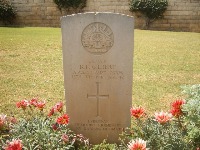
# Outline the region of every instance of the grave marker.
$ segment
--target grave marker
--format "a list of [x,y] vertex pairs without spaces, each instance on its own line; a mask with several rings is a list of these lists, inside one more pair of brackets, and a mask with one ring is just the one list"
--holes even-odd
[[67,112],[70,117],[70,126],[76,133],[80,133],[89,138],[92,144],[99,143],[106,139],[110,142],[117,142],[119,135],[122,131],[123,128],[130,126],[130,110],[132,103],[132,82],[133,74],[132,70],[133,66],[133,18],[125,15],[110,13],[86,13],[84,14],[79,14],[62,17],[61,21],[63,54],[63,58],[65,93]]

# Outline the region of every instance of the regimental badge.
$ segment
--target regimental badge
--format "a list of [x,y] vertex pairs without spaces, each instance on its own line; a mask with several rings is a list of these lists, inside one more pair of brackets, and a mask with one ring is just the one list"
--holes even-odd
[[100,55],[109,51],[112,47],[114,43],[114,36],[112,31],[110,27],[107,25],[103,23],[99,22],[94,22],[85,27],[85,28],[82,33],[81,37],[81,41],[83,46],[85,49],[86,50],[91,53],[94,54]]

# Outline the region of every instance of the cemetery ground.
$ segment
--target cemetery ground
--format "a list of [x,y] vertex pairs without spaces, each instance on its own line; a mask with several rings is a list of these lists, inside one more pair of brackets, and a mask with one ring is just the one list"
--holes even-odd
[[[19,115],[19,113],[15,105],[16,102],[23,99],[29,99],[35,97],[46,100],[48,108],[58,101],[64,101],[64,91],[63,74],[62,57],[61,36],[61,32],[59,28],[5,28],[1,27],[0,30],[0,112],[2,113]],[[156,110],[167,109],[172,101],[175,99],[183,97],[180,86],[185,85],[190,85],[199,83],[200,79],[200,33],[177,32],[157,31],[135,30],[135,36],[133,74],[133,105],[142,105],[147,111],[152,112]]]
[[[65,102],[64,97],[63,74],[62,59],[61,36],[60,29],[56,28],[0,28],[0,87],[0,112],[9,116],[19,117],[24,115],[16,106],[16,103],[23,99],[32,99],[33,97],[46,101],[46,106],[45,113],[47,113],[52,106],[59,101]],[[154,31],[135,30],[134,56],[133,73],[133,106],[141,105],[149,113],[156,111],[164,110],[168,111],[171,103],[175,100],[184,98],[180,86],[198,84],[200,80],[200,34],[198,33]],[[157,126],[165,129],[162,125]]]

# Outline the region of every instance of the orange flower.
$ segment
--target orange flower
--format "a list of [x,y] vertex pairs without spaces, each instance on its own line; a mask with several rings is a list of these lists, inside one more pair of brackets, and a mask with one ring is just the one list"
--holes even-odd
[[4,150],[22,150],[23,145],[21,144],[21,140],[14,140],[16,139],[12,140],[10,143],[9,141],[6,147],[4,147]]
[[132,116],[133,116],[137,118],[139,118],[145,115],[144,109],[141,107],[133,107],[130,109],[131,115]]
[[128,143],[128,149],[131,150],[148,150],[146,147],[146,141],[143,140],[139,138],[140,139],[132,140]]
[[156,112],[154,116],[156,120],[156,121],[160,123],[160,124],[164,124],[172,119],[172,114],[171,113],[160,111],[162,112],[157,113]]
[[37,108],[41,110],[43,110],[46,103],[45,101],[43,102],[38,102],[37,104]]
[[64,114],[64,115],[56,119],[58,120],[56,122],[59,124],[68,124],[69,122],[69,116],[66,114]]

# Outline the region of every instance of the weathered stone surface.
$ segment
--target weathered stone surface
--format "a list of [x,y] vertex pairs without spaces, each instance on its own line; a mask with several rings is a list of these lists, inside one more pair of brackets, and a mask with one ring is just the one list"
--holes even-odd
[[119,14],[107,13],[87,13],[85,14],[80,14],[62,17],[61,21],[62,31],[63,57],[64,63],[65,93],[67,112],[70,117],[70,126],[73,130],[86,136],[90,139],[92,143],[100,143],[102,140],[107,138],[109,142],[118,142],[118,135],[122,132],[122,128],[130,126],[130,114],[129,110],[132,102],[132,86],[133,48],[133,17],[131,17]]
[[24,3],[24,4],[29,2],[27,1],[29,0],[11,0],[11,3],[15,3],[19,4]]
[[34,0],[34,3],[44,3],[46,1],[44,0]]

